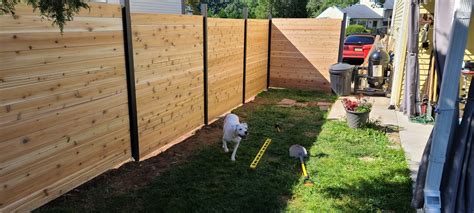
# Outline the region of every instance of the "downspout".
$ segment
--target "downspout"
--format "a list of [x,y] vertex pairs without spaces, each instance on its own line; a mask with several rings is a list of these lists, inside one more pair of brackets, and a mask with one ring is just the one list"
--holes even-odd
[[459,84],[461,68],[467,41],[471,15],[474,5],[473,0],[459,0],[455,11],[453,23],[451,30],[451,37],[448,49],[444,70],[451,73],[443,75],[439,99],[439,105],[437,111],[437,117],[433,131],[433,137],[427,172],[427,176],[424,190],[425,212],[441,212],[442,205],[441,200],[440,188],[448,144],[452,139],[454,130],[457,126],[457,111]]

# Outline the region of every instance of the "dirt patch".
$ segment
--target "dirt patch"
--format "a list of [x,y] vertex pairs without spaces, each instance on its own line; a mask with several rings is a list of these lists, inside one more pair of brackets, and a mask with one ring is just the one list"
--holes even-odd
[[371,162],[375,161],[375,158],[374,158],[367,156],[363,156],[365,157],[360,157],[359,160],[366,162]]
[[298,106],[299,107],[319,107],[320,110],[325,111],[329,110],[333,103],[325,101],[305,102],[297,102],[296,100],[290,99],[282,99],[281,101],[277,103],[277,106],[284,107]]
[[303,103],[297,102],[299,103],[295,103],[295,106],[303,107],[307,107],[309,105],[307,103]]
[[95,202],[93,201],[86,201],[88,191],[100,186],[106,185],[112,189],[108,191],[107,197],[111,197],[127,193],[132,190],[140,188],[148,184],[154,179],[173,166],[179,165],[185,163],[193,155],[198,151],[211,145],[216,143],[222,136],[223,119],[221,118],[212,124],[197,131],[193,136],[163,152],[156,156],[140,162],[130,162],[125,164],[118,169],[110,170],[58,198],[52,202],[48,203],[45,207],[54,205],[63,201],[71,202],[71,199],[81,202]]
[[282,99],[281,101],[277,103],[280,106],[292,106],[296,104],[297,102],[296,100],[290,99]]
[[318,132],[304,132],[304,135],[307,137],[313,138],[317,136],[318,134]]
[[[249,102],[248,103],[253,103],[259,105],[264,105],[275,104],[275,102],[270,99],[266,98],[262,98],[256,97],[255,99]],[[246,103],[246,104],[244,106],[248,104]]]
[[277,106],[282,107],[290,107],[299,105],[302,103],[297,103],[297,101],[292,99],[282,99],[281,101],[277,103]]
[[283,203],[288,203],[289,200],[290,202],[291,197],[289,196],[280,196],[280,201]]
[[401,144],[399,130],[400,132],[400,128],[398,126],[388,125],[389,126],[385,126],[384,129],[383,129],[387,136],[390,142],[389,147],[390,148],[395,150],[399,150],[402,149]]
[[330,106],[319,106],[319,109],[322,111],[328,111],[330,108]]
[[398,132],[393,132],[389,133],[386,133],[386,134],[389,139],[389,141],[392,143],[389,146],[389,148],[396,150],[400,150],[401,148],[401,144],[400,137]]

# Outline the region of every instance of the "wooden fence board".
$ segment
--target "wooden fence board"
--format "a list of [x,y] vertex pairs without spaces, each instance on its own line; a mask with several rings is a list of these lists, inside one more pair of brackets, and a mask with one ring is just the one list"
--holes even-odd
[[267,85],[267,77],[268,43],[268,36],[269,20],[247,20],[247,39],[246,80],[246,93],[245,95],[246,99],[252,98],[254,96],[265,89]]
[[132,14],[132,26],[136,88],[140,157],[143,158],[156,152],[188,132],[202,125],[204,121],[203,114],[203,45],[203,20],[201,16],[166,15],[162,14],[138,14]]
[[329,68],[331,64],[337,63],[339,43],[341,20],[333,19],[326,19],[322,20],[314,19],[272,19],[271,62],[270,86],[292,88],[310,90],[317,90],[330,91],[329,74]]
[[2,185],[0,192],[0,212],[27,211],[35,208],[55,198],[88,180],[130,159],[129,123],[123,46],[121,10],[119,5],[91,4],[91,11],[82,11],[72,21],[67,23],[63,34],[47,20],[43,20],[27,5],[17,5],[17,19],[9,15],[0,16],[0,110],[0,154],[0,181]]
[[[85,9],[81,10],[77,16],[80,17],[99,17],[116,18],[120,18],[122,17],[121,10],[120,6],[111,6],[106,4],[100,3],[89,3],[89,9]],[[38,15],[41,14],[37,11],[35,11],[31,10],[31,7],[24,6],[20,6],[15,8],[15,14],[19,16],[26,15]]]
[[209,107],[209,120],[212,120],[242,103],[243,72],[244,26],[244,20],[230,19],[208,18],[208,69],[209,95],[208,99]]
[[107,44],[118,44],[123,45],[122,31],[106,31],[104,32],[98,32],[92,37],[89,32],[82,32],[61,34],[56,32],[44,33],[39,38],[36,34],[27,32],[27,33],[4,34],[0,34],[0,41],[1,45],[0,52],[20,51],[42,49],[66,48],[77,47],[91,46]]
[[[9,15],[5,15],[7,16],[3,16],[0,22],[0,34],[12,34],[11,37],[16,33],[34,33],[55,32],[59,33],[60,29],[56,26],[52,25],[51,22],[46,19],[43,20],[36,15],[29,15],[19,16],[16,20]],[[121,18],[109,18],[85,17],[76,16],[73,21],[69,22],[68,21],[64,27],[63,32],[92,32],[115,31],[121,31],[122,27],[122,22]]]

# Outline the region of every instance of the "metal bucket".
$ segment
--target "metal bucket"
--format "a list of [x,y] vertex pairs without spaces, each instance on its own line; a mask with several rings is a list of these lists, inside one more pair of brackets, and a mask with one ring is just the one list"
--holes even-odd
[[347,111],[346,109],[347,122],[349,127],[352,128],[360,128],[364,126],[368,122],[369,118],[370,111],[368,112],[355,112]]

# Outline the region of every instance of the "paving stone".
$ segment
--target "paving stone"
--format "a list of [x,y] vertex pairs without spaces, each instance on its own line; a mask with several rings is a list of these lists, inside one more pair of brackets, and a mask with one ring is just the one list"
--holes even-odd
[[331,106],[327,106],[323,105],[324,106],[319,106],[319,109],[323,111],[328,111],[330,107]]
[[317,102],[317,105],[320,106],[330,106],[333,104],[329,102]]
[[296,104],[296,100],[288,99],[283,99],[277,104],[280,105],[294,105]]

